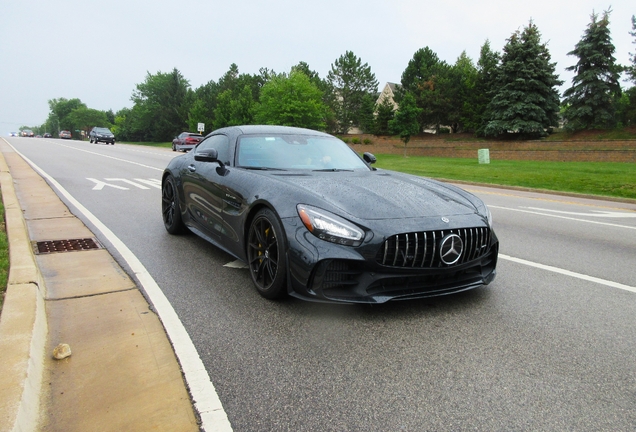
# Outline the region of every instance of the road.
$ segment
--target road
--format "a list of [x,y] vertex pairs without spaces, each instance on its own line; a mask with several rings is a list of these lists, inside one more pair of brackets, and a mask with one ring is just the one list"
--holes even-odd
[[[497,279],[490,286],[446,297],[373,306],[343,306],[289,300],[271,303],[255,292],[247,270],[228,266],[235,260],[194,235],[169,236],[161,223],[159,178],[165,165],[176,154],[168,150],[118,144],[114,146],[52,139],[7,138],[15,148],[54,179],[130,248],[159,285],[189,334],[207,370],[235,431],[287,431],[636,430],[636,235],[636,205],[472,186],[462,186],[481,197],[491,208],[501,245]],[[122,256],[109,247],[126,269]],[[99,234],[100,240],[110,247],[108,240]],[[92,229],[90,220],[78,214]]]

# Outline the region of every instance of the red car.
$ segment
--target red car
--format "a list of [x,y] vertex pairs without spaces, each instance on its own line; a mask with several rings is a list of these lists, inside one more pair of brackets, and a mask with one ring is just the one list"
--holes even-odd
[[199,142],[203,140],[204,136],[198,133],[183,132],[172,140],[172,151],[188,151],[195,147]]

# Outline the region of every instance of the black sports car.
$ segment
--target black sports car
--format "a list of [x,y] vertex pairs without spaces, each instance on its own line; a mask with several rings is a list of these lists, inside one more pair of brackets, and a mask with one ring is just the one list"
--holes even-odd
[[162,180],[162,216],[167,231],[172,234],[182,233],[187,228],[247,264],[254,284],[261,295],[271,299],[287,295],[318,301],[373,303],[449,294],[488,284],[495,278],[498,253],[498,240],[492,228],[490,212],[480,199],[459,188],[426,178],[372,168],[376,158],[368,152],[361,158],[342,141],[328,134],[305,129],[276,126],[239,126],[220,129],[209,134],[193,151],[173,159],[165,169]]

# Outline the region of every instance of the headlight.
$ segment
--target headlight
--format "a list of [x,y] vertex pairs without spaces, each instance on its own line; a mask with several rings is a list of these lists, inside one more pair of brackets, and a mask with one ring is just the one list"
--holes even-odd
[[357,246],[361,244],[365,234],[360,228],[342,218],[324,210],[301,204],[297,204],[297,208],[298,214],[306,228],[317,237],[326,241],[338,244],[350,246]]

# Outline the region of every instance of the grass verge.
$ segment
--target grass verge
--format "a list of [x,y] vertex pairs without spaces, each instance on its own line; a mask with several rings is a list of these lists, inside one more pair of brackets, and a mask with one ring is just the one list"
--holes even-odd
[[473,182],[497,185],[525,187],[529,188],[622,198],[636,199],[636,170],[632,163],[587,162],[510,161],[506,160],[491,160],[491,164],[479,164],[476,159],[440,158],[410,156],[406,158],[401,155],[384,154],[376,156],[378,160],[375,167],[429,177]]

